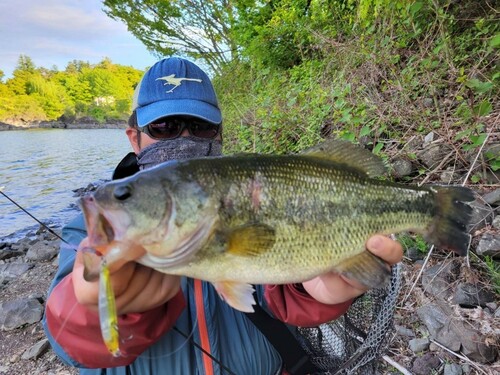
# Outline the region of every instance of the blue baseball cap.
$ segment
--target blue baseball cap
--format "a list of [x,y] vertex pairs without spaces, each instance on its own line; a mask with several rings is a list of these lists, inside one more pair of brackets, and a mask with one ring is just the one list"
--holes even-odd
[[155,63],[144,75],[135,90],[132,107],[136,111],[138,127],[144,126],[160,118],[170,116],[193,116],[215,124],[221,124],[222,117],[215,91],[211,82],[206,73],[193,63],[185,59],[174,57],[169,57]]

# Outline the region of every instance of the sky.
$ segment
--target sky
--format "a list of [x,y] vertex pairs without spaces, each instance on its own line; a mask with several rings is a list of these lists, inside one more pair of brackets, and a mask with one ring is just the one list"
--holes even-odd
[[135,67],[142,70],[152,65],[157,60],[127,29],[125,24],[120,21],[113,20],[104,13],[101,0],[0,0],[0,68],[4,73],[6,78],[10,78],[21,54],[29,56],[37,67],[44,67],[50,69],[55,65],[60,70],[64,70],[68,62],[75,60],[87,61],[93,64],[100,62],[104,57],[109,57],[113,63]]

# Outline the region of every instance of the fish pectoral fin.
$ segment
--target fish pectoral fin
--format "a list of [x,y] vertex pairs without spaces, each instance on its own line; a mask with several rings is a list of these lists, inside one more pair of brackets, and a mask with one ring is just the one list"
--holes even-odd
[[343,261],[335,267],[336,271],[340,273],[346,277],[357,281],[369,288],[379,288],[387,286],[390,280],[391,274],[390,266],[381,259],[366,250],[364,252],[349,258]]
[[241,226],[234,229],[229,232],[228,236],[227,251],[231,254],[241,256],[257,256],[269,250],[274,246],[275,240],[275,229],[265,224],[253,223]]
[[252,305],[255,305],[255,300],[253,296],[254,290],[253,286],[249,284],[231,281],[222,281],[214,283],[214,286],[218,293],[221,298],[232,307],[240,311],[245,312],[254,312]]

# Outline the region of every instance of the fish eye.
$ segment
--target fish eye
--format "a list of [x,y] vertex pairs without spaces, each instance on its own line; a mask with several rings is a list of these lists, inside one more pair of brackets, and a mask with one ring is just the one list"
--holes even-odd
[[113,194],[115,199],[122,201],[128,199],[132,194],[132,189],[130,185],[119,185],[114,189]]

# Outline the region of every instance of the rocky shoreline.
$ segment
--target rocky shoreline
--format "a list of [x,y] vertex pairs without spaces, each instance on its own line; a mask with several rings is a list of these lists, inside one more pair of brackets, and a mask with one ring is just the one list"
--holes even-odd
[[37,129],[125,129],[127,125],[126,121],[118,120],[109,121],[102,123],[97,122],[95,119],[87,118],[82,118],[82,119],[71,121],[44,121],[27,123],[20,121],[13,121],[9,123],[0,122],[0,131],[26,130]]
[[[468,260],[438,251],[427,259],[425,254],[411,246],[406,248],[403,264],[403,284],[394,316],[395,331],[387,356],[394,364],[389,366],[386,361],[381,361],[381,370],[383,374],[407,373],[421,375],[500,374],[500,293],[497,279],[496,287],[485,259],[500,260],[500,187],[494,185],[486,190],[476,192],[478,196],[472,204],[473,216],[469,230],[473,238]],[[77,374],[77,370],[66,366],[59,360],[50,347],[42,329],[41,321],[48,288],[57,270],[58,238],[45,229],[41,228],[14,242],[0,242],[0,374],[49,374],[54,375]],[[93,184],[74,191],[79,194],[96,188]],[[403,170],[393,164],[393,173],[404,174]],[[401,368],[400,372],[394,370],[395,364]]]
[[67,366],[62,363],[52,350],[45,336],[41,322],[48,289],[57,269],[57,257],[59,246],[59,241],[56,236],[43,229],[30,233],[15,243],[0,243],[0,341],[1,345],[0,374],[39,374],[68,375],[77,374],[78,370]]

